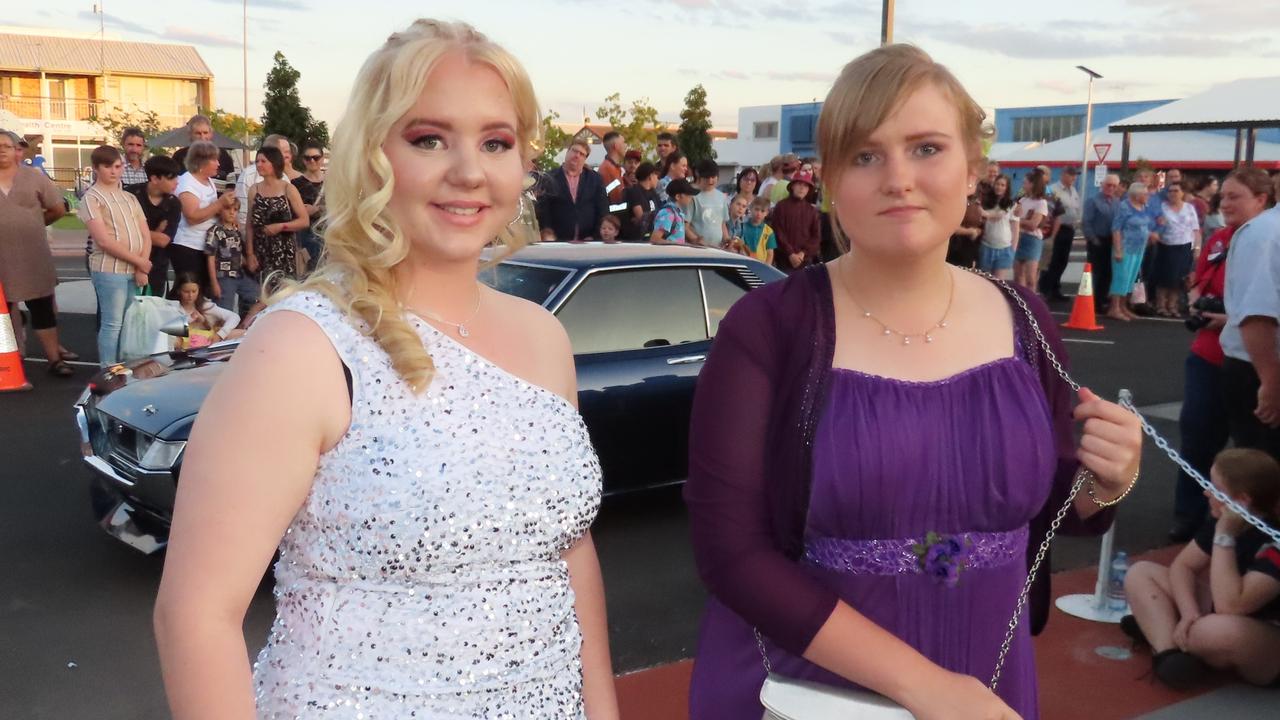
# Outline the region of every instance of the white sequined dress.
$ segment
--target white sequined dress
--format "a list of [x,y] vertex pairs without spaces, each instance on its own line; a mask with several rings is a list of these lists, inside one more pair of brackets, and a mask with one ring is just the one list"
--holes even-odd
[[436,374],[427,392],[415,396],[392,369],[388,357],[325,297],[301,292],[270,308],[295,311],[314,320],[330,339],[353,378],[352,420],[347,435],[320,460],[311,492],[286,533],[275,570],[277,618],[253,668],[259,718],[370,720],[409,718],[456,719],[583,718],[581,640],[563,552],[586,532],[599,507],[601,472],[581,416],[564,398],[504,371],[416,317],[412,319],[436,363]]

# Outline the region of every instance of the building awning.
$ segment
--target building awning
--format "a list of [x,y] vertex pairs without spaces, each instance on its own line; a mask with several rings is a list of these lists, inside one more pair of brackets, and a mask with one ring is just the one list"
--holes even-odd
[[[1232,167],[1235,155],[1235,138],[1229,135],[1198,131],[1176,131],[1140,133],[1132,135],[1130,159],[1144,159],[1156,167],[1177,167],[1183,169],[1219,169]],[[1012,167],[1031,167],[1042,164],[1052,167],[1080,167],[1085,153],[1083,133],[1011,153],[999,158],[999,163]],[[1121,133],[1096,131],[1091,134],[1088,152],[1088,165],[1093,167],[1099,163],[1092,145],[1111,144],[1106,163],[1113,166],[1120,166],[1123,137]],[[1254,165],[1269,169],[1280,169],[1280,143],[1258,142],[1255,147]]]
[[82,75],[98,75],[103,72],[128,75],[190,79],[211,79],[214,75],[193,45],[183,45],[49,36],[0,33],[0,70]]
[[1216,85],[1204,92],[1161,106],[1110,125],[1111,132],[1139,132],[1181,130],[1280,128],[1280,76],[1242,79]]

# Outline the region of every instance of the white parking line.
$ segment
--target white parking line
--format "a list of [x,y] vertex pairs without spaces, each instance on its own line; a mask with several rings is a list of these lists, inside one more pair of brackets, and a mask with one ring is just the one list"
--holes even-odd
[[[100,367],[99,364],[85,361],[64,361],[69,365],[91,367]],[[30,362],[47,363],[48,359],[42,358],[24,357],[23,360]]]
[[[1169,323],[1183,323],[1185,319],[1175,318],[1147,317],[1137,317],[1136,320],[1141,321],[1151,321]],[[1071,313],[1063,311],[1051,311],[1052,316],[1069,317]],[[1100,315],[1096,318],[1101,322],[1110,320],[1110,318]]]
[[1069,342],[1085,344],[1110,345],[1116,344],[1116,341],[1104,340],[1095,340],[1079,338],[1061,338],[1065,342]]

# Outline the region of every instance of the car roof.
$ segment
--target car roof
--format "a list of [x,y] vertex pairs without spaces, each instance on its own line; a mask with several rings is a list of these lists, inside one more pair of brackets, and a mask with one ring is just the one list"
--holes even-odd
[[608,244],[601,242],[569,243],[564,242],[543,242],[526,246],[508,260],[513,261],[575,269],[622,266],[638,264],[685,264],[692,263],[744,265],[751,262],[743,256],[716,249],[677,245],[654,245],[646,243],[618,243]]

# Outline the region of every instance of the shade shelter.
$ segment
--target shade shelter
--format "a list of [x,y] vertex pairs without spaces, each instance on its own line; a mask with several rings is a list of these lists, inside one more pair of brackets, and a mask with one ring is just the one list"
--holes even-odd
[[1235,132],[1234,165],[1254,164],[1258,141],[1258,131],[1262,129],[1280,129],[1280,76],[1242,79],[1217,85],[1202,93],[1152,109],[1110,125],[1109,130],[1122,136],[1121,173],[1128,173],[1132,133],[1182,131],[1212,131],[1231,130]]

